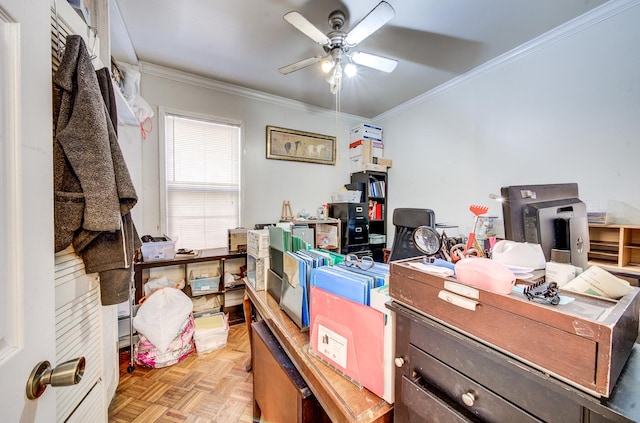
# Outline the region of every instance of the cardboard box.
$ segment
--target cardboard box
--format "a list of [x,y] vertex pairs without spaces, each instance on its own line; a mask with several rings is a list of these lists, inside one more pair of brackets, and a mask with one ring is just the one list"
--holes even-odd
[[375,164],[370,162],[364,162],[362,156],[358,156],[350,159],[350,173],[354,173],[359,172],[371,170],[372,171],[386,172],[387,167],[379,164]]
[[228,248],[230,252],[245,252],[247,249],[247,229],[241,228],[234,229],[228,229],[229,237],[229,244]]
[[251,230],[247,231],[247,252],[255,257],[260,258],[269,258],[269,242],[270,244],[269,232],[266,228],[261,230]]
[[247,280],[250,285],[254,287],[256,291],[261,291],[266,289],[267,278],[269,267],[269,257],[261,258],[255,256],[250,253],[247,256]]
[[364,161],[368,163],[374,163],[373,158],[376,157],[383,157],[384,149],[384,144],[380,141],[376,141],[364,139],[361,139],[350,143],[349,150],[349,157],[353,158],[355,157],[362,156]]
[[391,168],[392,166],[392,160],[387,158],[377,157],[378,158],[374,158],[374,164],[376,164],[384,166],[388,168]]
[[[508,295],[498,294],[464,284],[452,278],[445,278],[424,272],[410,265],[414,259],[391,262],[389,293],[393,300],[417,310],[454,329],[468,334],[474,338],[593,395],[608,397],[625,365],[638,335],[640,296],[637,287],[618,301],[569,291],[560,293],[575,299],[567,304],[555,306],[528,300],[524,294],[515,291]],[[517,285],[525,285],[531,282],[517,280]]]
[[363,123],[352,128],[350,132],[350,138],[352,142],[358,140],[363,139],[367,139],[379,141],[382,141],[383,137],[383,133],[382,128],[372,125]]

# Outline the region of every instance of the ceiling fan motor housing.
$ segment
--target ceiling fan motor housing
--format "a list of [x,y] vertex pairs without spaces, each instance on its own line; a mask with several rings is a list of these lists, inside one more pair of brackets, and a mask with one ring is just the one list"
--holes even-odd
[[341,29],[345,22],[346,18],[344,13],[340,10],[336,10],[332,12],[331,12],[328,19],[329,24],[331,28],[335,31],[337,31]]

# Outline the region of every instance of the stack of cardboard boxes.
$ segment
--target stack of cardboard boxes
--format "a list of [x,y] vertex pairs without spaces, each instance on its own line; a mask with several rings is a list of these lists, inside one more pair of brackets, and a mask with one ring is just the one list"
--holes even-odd
[[363,123],[351,129],[349,154],[350,158],[350,171],[351,173],[371,170],[385,172],[387,168],[392,166],[392,160],[383,158],[384,149],[382,133],[382,128]]

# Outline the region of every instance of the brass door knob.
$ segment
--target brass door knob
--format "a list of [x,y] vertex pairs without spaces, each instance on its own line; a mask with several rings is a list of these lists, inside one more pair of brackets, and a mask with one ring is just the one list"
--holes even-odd
[[70,386],[79,383],[83,376],[85,370],[86,362],[85,357],[80,357],[61,364],[52,369],[48,361],[43,361],[35,366],[28,379],[26,389],[26,394],[29,399],[36,399],[42,395],[46,389],[47,385],[56,386]]

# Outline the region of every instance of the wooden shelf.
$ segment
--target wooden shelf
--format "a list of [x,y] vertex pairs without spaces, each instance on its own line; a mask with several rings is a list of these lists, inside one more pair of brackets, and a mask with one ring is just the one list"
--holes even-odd
[[589,264],[599,266],[614,273],[620,273],[640,276],[640,225],[617,225],[609,224],[605,225],[597,224],[589,224],[590,249],[589,254]]

